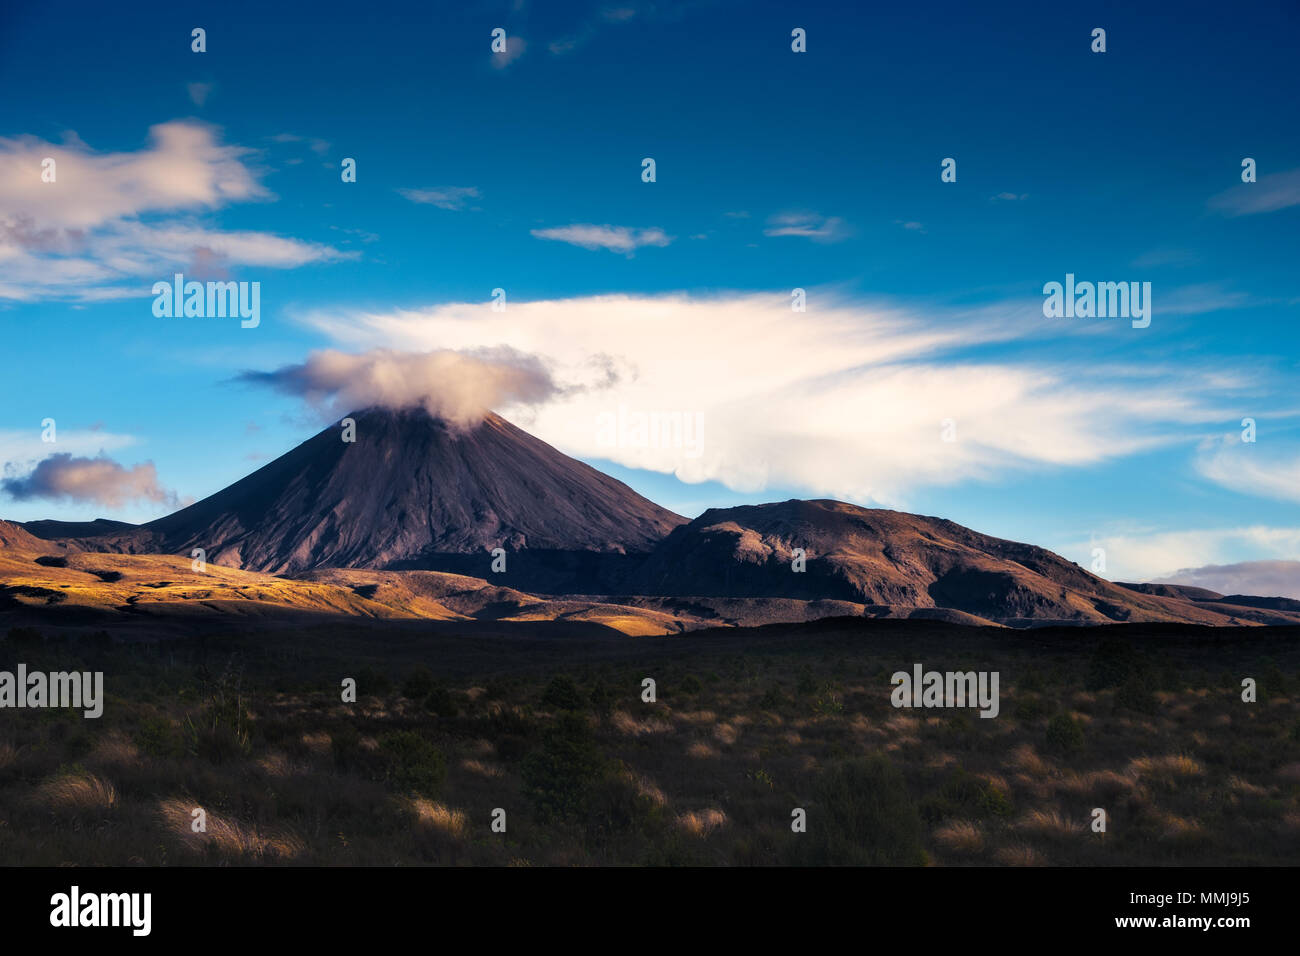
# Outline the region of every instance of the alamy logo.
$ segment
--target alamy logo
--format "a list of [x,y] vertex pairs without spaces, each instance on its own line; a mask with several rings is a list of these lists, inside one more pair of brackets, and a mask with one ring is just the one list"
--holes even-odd
[[1131,318],[1132,328],[1147,328],[1151,321],[1151,282],[1075,282],[1074,274],[1068,273],[1064,284],[1053,281],[1044,284],[1043,315],[1048,318],[1072,317]]
[[1000,710],[999,695],[999,672],[923,672],[922,664],[916,663],[911,674],[901,671],[892,674],[891,683],[897,685],[891,694],[891,702],[895,708],[954,708],[979,707],[981,718],[996,718]]
[[19,663],[16,672],[0,671],[0,708],[83,708],[85,718],[98,719],[103,713],[103,672],[28,672],[25,664]]
[[50,926],[61,928],[92,927],[130,927],[136,937],[148,936],[151,931],[151,893],[81,893],[77,885],[73,885],[68,893],[56,893],[51,898]]
[[152,294],[156,297],[153,306],[153,314],[157,317],[241,317],[241,328],[256,328],[260,323],[260,282],[215,282],[185,281],[183,274],[175,274],[172,283],[160,281],[153,285]]
[[625,405],[619,405],[617,412],[602,412],[596,416],[597,444],[607,448],[628,448],[683,449],[686,458],[699,458],[703,452],[703,412],[630,411]]

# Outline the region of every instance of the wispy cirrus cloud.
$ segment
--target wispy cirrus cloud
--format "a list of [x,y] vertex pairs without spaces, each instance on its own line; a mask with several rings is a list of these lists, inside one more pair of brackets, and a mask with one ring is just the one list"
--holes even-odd
[[403,197],[414,203],[433,205],[439,208],[451,211],[459,211],[466,208],[470,200],[480,198],[480,193],[477,187],[436,187],[432,188],[401,188],[397,190]]
[[1203,442],[1197,454],[1196,469],[1203,477],[1224,487],[1247,494],[1287,501],[1300,502],[1300,450],[1291,444],[1275,449],[1259,442],[1243,442],[1239,434],[1229,434]]
[[811,212],[787,212],[770,217],[764,235],[770,237],[784,237],[788,236],[808,238],[818,242],[829,243],[839,242],[852,236],[852,230],[844,220],[839,217],[827,217]]
[[197,106],[201,108],[205,105],[207,100],[215,88],[215,84],[204,82],[192,82],[187,84],[187,93],[191,101]]
[[503,51],[490,53],[490,62],[493,68],[500,69],[505,69],[525,54],[528,44],[522,36],[508,34],[506,38],[506,45]]
[[1208,203],[1210,208],[1226,216],[1233,217],[1272,212],[1300,204],[1300,168],[1262,176],[1256,182],[1239,184],[1211,198]]
[[[646,11],[642,6],[632,3],[623,3],[601,7],[590,17],[578,26],[575,30],[548,44],[548,49],[551,54],[561,56],[574,52],[589,43],[604,27],[631,22]],[[652,5],[649,10],[654,11]]]
[[647,246],[662,247],[669,245],[674,239],[658,227],[640,229],[618,226],[582,223],[561,227],[530,230],[535,238],[564,242],[591,250],[603,249],[623,253],[630,256],[639,248]]
[[[507,348],[540,359],[562,387],[519,422],[569,454],[677,475],[688,483],[714,479],[741,493],[776,487],[854,501],[903,506],[913,489],[1001,479],[1021,473],[1093,465],[1176,442],[1191,443],[1229,419],[1236,394],[1230,375],[1211,381],[1193,372],[1097,365],[1080,381],[1077,365],[1061,363],[1051,349],[1034,350],[1035,337],[1053,333],[1033,316],[1034,302],[1009,306],[972,320],[969,311],[924,310],[810,291],[808,310],[792,321],[788,294],[601,296],[511,303],[508,313],[494,313],[483,303],[449,303],[418,310],[317,312],[300,319],[347,346],[409,350]],[[593,422],[617,408],[699,411],[707,424],[703,454],[693,458],[674,448],[609,448],[601,443]],[[1019,348],[992,359],[986,345],[1020,339]],[[956,441],[942,441],[943,420],[955,421]]]

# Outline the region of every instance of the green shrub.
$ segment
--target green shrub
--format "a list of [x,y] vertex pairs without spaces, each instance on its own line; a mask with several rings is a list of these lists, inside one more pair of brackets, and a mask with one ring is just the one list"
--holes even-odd
[[331,752],[337,766],[340,770],[349,771],[356,769],[362,758],[361,735],[351,724],[344,724],[331,732]]
[[408,675],[402,686],[402,695],[406,698],[412,700],[424,700],[434,690],[435,682],[433,675],[427,666],[418,664]]
[[581,711],[586,708],[587,700],[572,679],[566,675],[556,675],[549,683],[543,693],[541,700],[543,706],[556,711]]
[[987,781],[958,767],[947,779],[937,793],[923,801],[920,808],[921,816],[931,824],[949,817],[982,818],[992,816],[1005,817],[1013,812],[1012,804],[1004,792]]
[[445,686],[437,685],[429,692],[424,701],[424,709],[442,718],[453,718],[459,715],[459,709],[449,690]]
[[1147,669],[1145,661],[1132,644],[1126,640],[1111,638],[1102,641],[1091,655],[1085,686],[1090,692],[1121,686],[1134,676],[1143,674]]
[[1115,699],[1117,706],[1147,714],[1153,714],[1157,708],[1157,701],[1154,694],[1151,681],[1148,676],[1140,674],[1133,674],[1122,684],[1116,692]]
[[387,675],[366,665],[356,674],[358,694],[383,697],[392,692],[393,684]]
[[603,680],[597,680],[593,685],[589,695],[591,705],[595,713],[602,717],[607,717],[612,713],[613,707],[617,700],[617,693]]
[[433,743],[415,731],[398,731],[385,734],[379,740],[379,751],[385,762],[386,778],[394,788],[403,791],[412,791],[420,795],[433,798],[438,795],[445,779],[446,767],[445,758]]
[[824,685],[814,698],[812,708],[816,714],[824,716],[835,716],[843,713],[844,705],[842,696],[834,690],[829,683]]
[[883,754],[838,763],[819,776],[814,789],[814,800],[809,808],[806,833],[794,834],[791,845],[794,862],[810,865],[922,865],[926,860],[922,845],[922,822],[902,775]]
[[164,717],[158,716],[145,719],[134,735],[134,741],[140,750],[150,756],[160,758],[172,758],[180,756],[184,751],[184,745],[180,736],[173,727],[171,721]]
[[1286,696],[1288,692],[1288,682],[1283,672],[1273,659],[1266,657],[1262,657],[1256,662],[1253,675],[1249,673],[1245,676],[1255,676],[1257,687],[1257,700],[1261,702],[1275,696]]
[[1052,714],[1056,709],[1056,704],[1036,692],[1016,697],[1013,707],[1013,714],[1018,720],[1033,721]]
[[[661,817],[660,808],[652,799],[633,784],[625,768],[611,766],[588,788],[584,818],[586,822],[588,838],[596,845],[603,845],[613,837],[630,832],[645,832]],[[661,839],[668,834],[658,834]]]
[[1046,741],[1048,748],[1063,753],[1071,753],[1079,751],[1084,746],[1084,735],[1082,726],[1071,714],[1061,713],[1053,717],[1048,723],[1046,733]]
[[760,697],[757,702],[757,707],[762,710],[776,710],[781,708],[788,701],[779,684],[772,683]]
[[1015,687],[1016,691],[1027,695],[1042,692],[1044,688],[1044,678],[1038,667],[1030,666],[1020,676]]
[[249,717],[241,697],[223,691],[211,697],[208,705],[196,715],[187,715],[182,727],[188,751],[213,763],[220,764],[246,757],[252,752]]
[[683,694],[690,695],[695,695],[701,692],[703,688],[702,683],[699,678],[692,674],[687,674],[681,681],[678,688]]
[[587,807],[588,789],[604,772],[605,762],[597,747],[595,739],[586,717],[571,710],[561,713],[543,737],[542,747],[527,756],[521,767],[524,795],[533,803],[541,819],[572,818],[581,815]]

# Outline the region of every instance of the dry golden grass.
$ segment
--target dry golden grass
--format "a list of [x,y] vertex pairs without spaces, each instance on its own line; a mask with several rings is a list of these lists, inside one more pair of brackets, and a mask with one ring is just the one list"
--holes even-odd
[[476,758],[467,758],[461,762],[461,767],[469,772],[488,779],[501,779],[504,775],[504,769],[499,765],[486,762]]
[[256,761],[257,766],[268,776],[276,778],[288,778],[301,772],[304,768],[299,764],[295,762],[286,754],[280,751],[270,751]]
[[114,729],[107,732],[96,746],[90,757],[90,762],[97,765],[121,767],[132,767],[141,763],[141,754],[131,739],[119,730]]
[[633,785],[638,794],[648,799],[655,805],[659,807],[665,807],[670,803],[667,794],[652,780],[644,774],[629,772],[627,778]]
[[82,812],[108,809],[116,805],[118,798],[116,791],[111,783],[95,774],[84,772],[71,772],[57,775],[39,785],[36,791],[37,799],[47,806],[63,811]]
[[611,718],[614,727],[620,732],[628,736],[637,737],[670,733],[673,729],[669,722],[653,717],[639,719],[624,711],[616,711]]
[[734,746],[738,742],[740,734],[740,730],[731,723],[724,722],[720,722],[713,729],[713,735],[718,742],[728,747]]
[[999,848],[994,854],[995,860],[1002,865],[1011,866],[1040,866],[1045,865],[1047,861],[1042,854],[1032,847],[1024,844],[1016,844],[1011,846]]
[[410,801],[410,807],[415,817],[418,826],[432,829],[443,835],[457,839],[463,839],[468,835],[469,825],[467,817],[463,812],[451,809],[441,803],[434,802],[423,798],[416,798]]
[[1136,788],[1135,778],[1107,769],[1079,773],[1067,772],[1055,785],[1055,791],[1074,797],[1097,799],[1113,799]]
[[1126,772],[1135,778],[1148,780],[1174,782],[1203,776],[1205,772],[1204,767],[1188,755],[1176,754],[1157,757],[1142,757],[1132,760],[1129,764]]
[[940,826],[934,833],[935,842],[941,847],[958,854],[972,855],[981,852],[985,846],[983,833],[978,824],[967,821],[953,821]]
[[1161,839],[1166,842],[1179,843],[1185,843],[1197,842],[1205,838],[1206,834],[1204,829],[1198,821],[1168,812],[1161,812],[1157,811],[1154,818],[1159,829]]
[[689,811],[678,816],[677,821],[679,827],[694,836],[701,838],[707,837],[712,832],[727,824],[727,816],[720,810],[713,807],[698,811]]
[[1038,755],[1031,744],[1025,743],[1015,748],[1010,756],[1009,765],[1033,777],[1045,777],[1052,773],[1052,767]]
[[314,733],[303,734],[301,738],[301,744],[311,753],[323,756],[330,752],[331,744],[331,738],[329,734],[324,732]]
[[1034,809],[1025,814],[1015,825],[1016,829],[1026,833],[1046,838],[1050,840],[1067,840],[1075,838],[1086,831],[1087,827],[1083,821],[1069,818],[1056,809]]
[[301,838],[283,829],[261,831],[255,826],[247,825],[205,807],[205,832],[195,832],[193,811],[201,807],[196,803],[179,797],[160,801],[157,811],[160,824],[165,833],[184,849],[198,855],[213,854],[224,861],[252,860],[261,862],[293,860],[304,852],[305,845]]

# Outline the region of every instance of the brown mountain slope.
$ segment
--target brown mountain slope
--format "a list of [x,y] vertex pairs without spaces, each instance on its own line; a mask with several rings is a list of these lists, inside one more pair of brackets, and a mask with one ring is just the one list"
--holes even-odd
[[[636,572],[629,591],[642,594],[738,598],[783,597],[805,600],[827,599],[876,606],[950,609],[990,620],[1019,625],[1061,621],[1079,623],[1178,621],[1211,624],[1300,622],[1300,615],[1280,610],[1258,611],[1143,593],[1112,584],[1045,549],[984,535],[943,519],[861,507],[830,500],[794,501],[711,510],[673,531]],[[794,548],[806,549],[806,570],[799,574],[791,570]]]
[[0,526],[0,634],[9,626],[34,624],[79,627],[126,627],[144,631],[235,619],[260,624],[298,624],[345,619],[452,622],[569,622],[602,628],[612,634],[651,636],[673,633],[718,623],[684,613],[621,605],[595,599],[546,599],[465,576],[418,571],[323,570],[288,577],[252,572],[210,564],[196,572],[190,559],[172,555],[135,555],[72,551],[54,557],[2,543],[11,537]]
[[420,410],[355,412],[356,442],[343,442],[339,425],[333,425],[256,472],[196,504],[134,530],[76,542],[73,546],[136,553],[188,553],[194,548],[204,548],[208,562],[280,574],[314,568],[414,566],[435,555],[485,554],[495,548],[613,554],[646,552],[683,519],[639,495],[620,482],[560,452],[495,415],[463,434]]
[[0,548],[8,548],[21,549],[41,554],[53,552],[57,549],[48,542],[36,537],[30,533],[21,525],[5,520],[0,520]]

